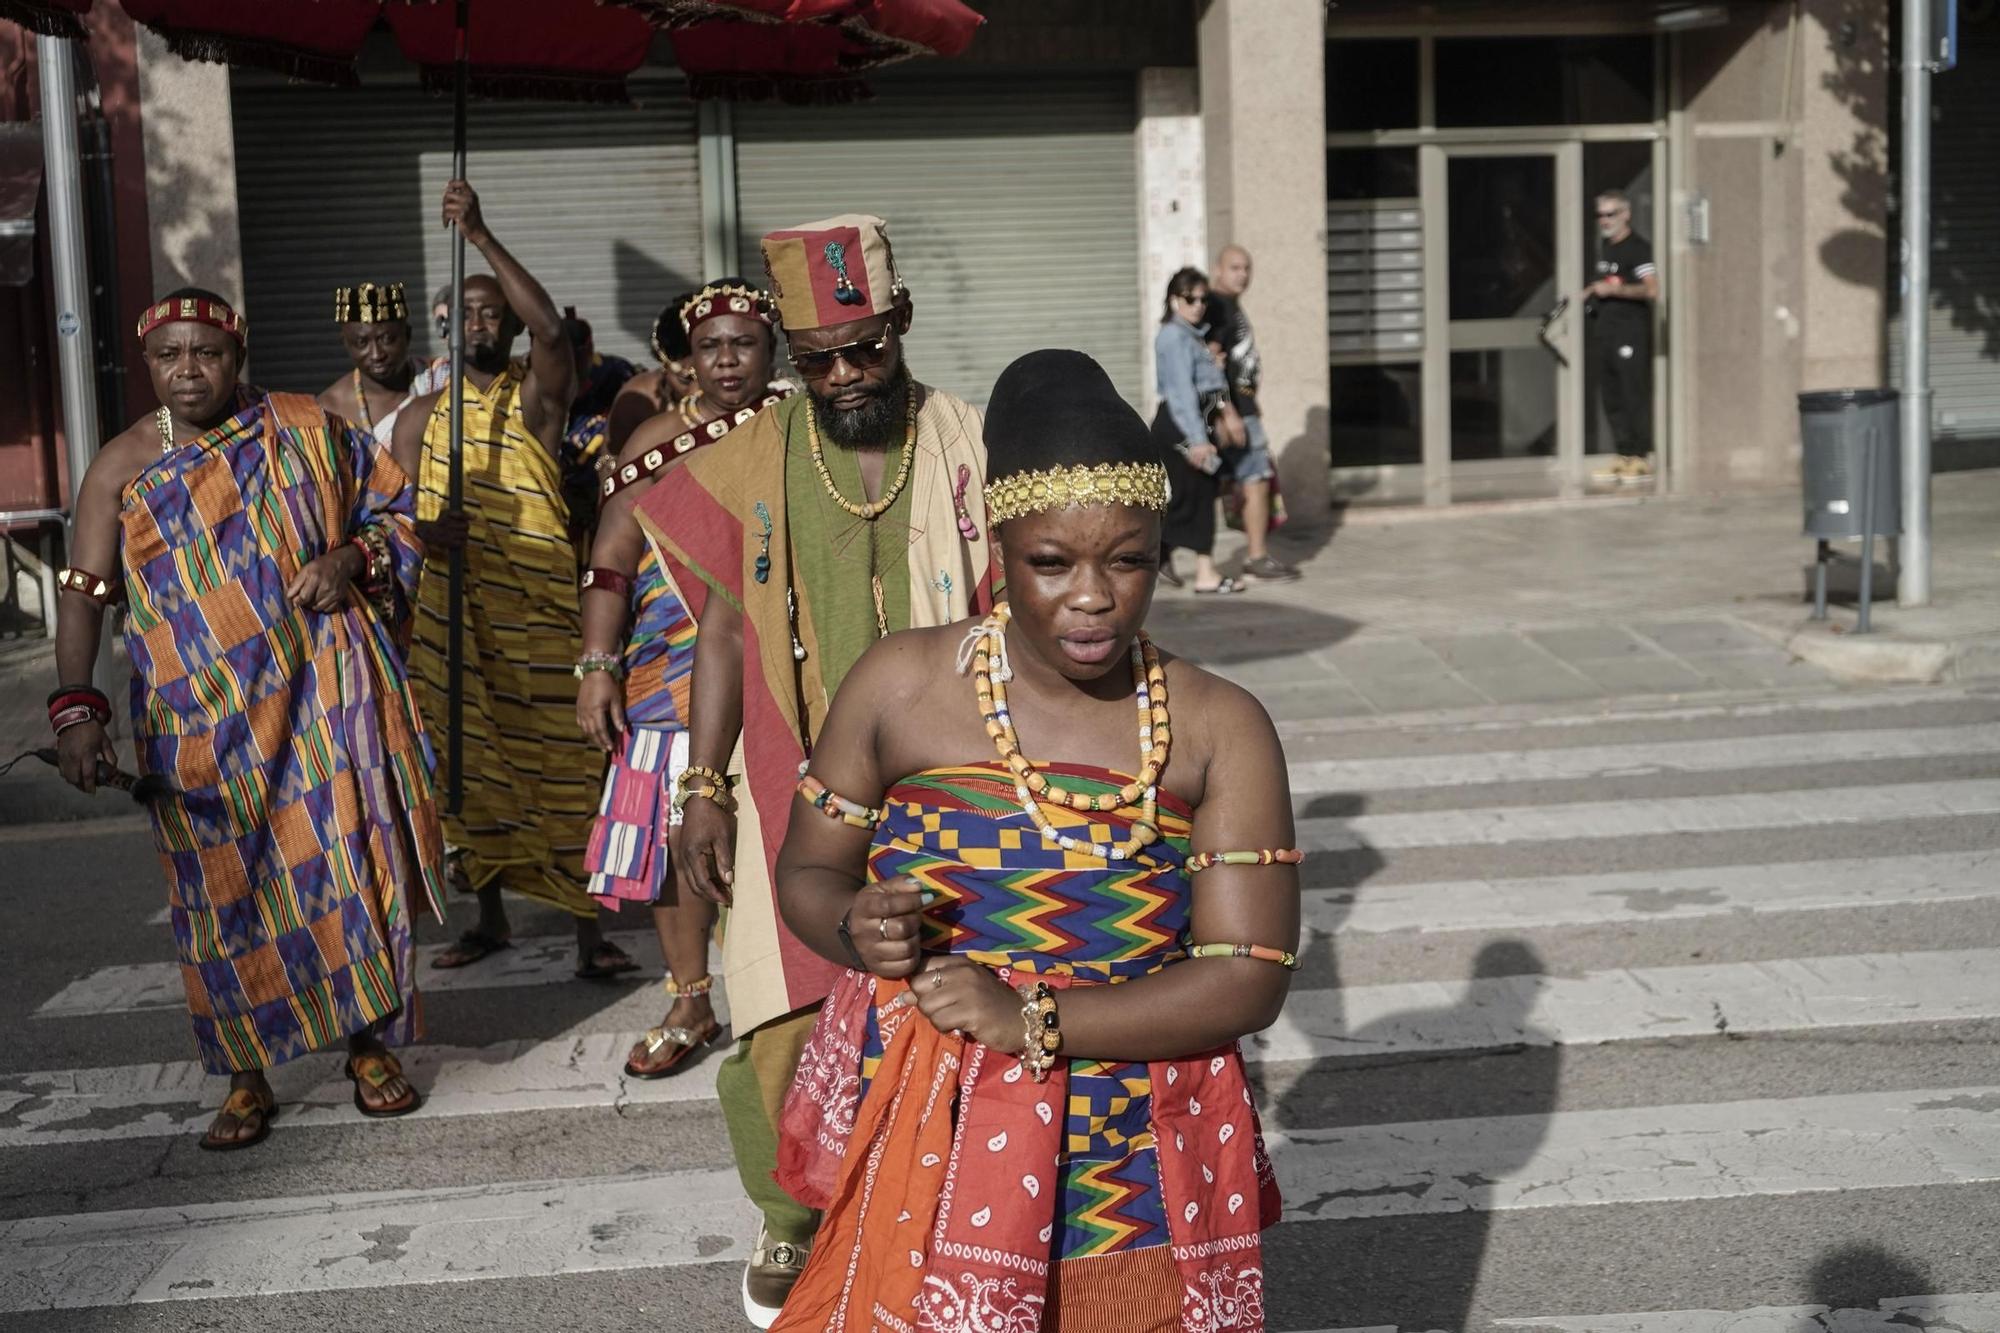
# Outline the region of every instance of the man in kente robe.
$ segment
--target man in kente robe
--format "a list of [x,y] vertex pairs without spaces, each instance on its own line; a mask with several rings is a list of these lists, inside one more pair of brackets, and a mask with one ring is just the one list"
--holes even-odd
[[639,504],[640,519],[665,555],[699,623],[690,709],[689,768],[679,783],[684,822],[675,869],[687,891],[730,905],[723,945],[723,975],[737,1042],[718,1072],[718,1091],[743,1184],[763,1218],[742,1287],[746,1315],[760,1328],[771,1325],[804,1264],[817,1217],[776,1186],[777,1118],[815,1014],[839,971],[800,943],[781,923],[771,876],[799,773],[840,681],[870,644],[894,630],[949,623],[989,607],[993,592],[982,487],[986,461],[978,413],[963,401],[914,380],[904,354],[914,306],[896,271],[884,221],[874,216],[846,215],[770,234],[762,240],[765,265],[796,369],[806,390],[738,426],[728,450],[703,451],[667,473]]
[[207,1150],[240,1150],[263,1140],[278,1109],[264,1070],[344,1039],[356,1108],[366,1116],[406,1115],[420,1100],[385,1045],[417,1036],[411,914],[414,905],[436,913],[444,862],[426,739],[394,644],[411,608],[422,552],[412,532],[412,490],[404,470],[370,437],[303,394],[264,394],[239,383],[248,342],[244,320],[215,293],[187,287],[146,308],[138,332],[160,408],[106,443],[81,485],[70,568],[60,572],[56,691],[49,704],[63,776],[85,792],[117,776],[108,697],[92,683],[106,604],[126,599],[130,703],[139,768],[158,792],[148,804],[169,886],[169,913],[197,1046],[207,1071],[231,1076],[231,1093],[200,1143]]
[[[576,921],[579,978],[607,978],[637,966],[602,937],[583,862],[603,771],[602,756],[576,738],[573,662],[580,633],[576,557],[562,484],[561,449],[575,384],[575,360],[560,315],[546,291],[486,227],[475,192],[462,180],[447,184],[442,212],[493,270],[464,283],[465,380],[462,391],[464,509],[449,513],[450,387],[414,401],[396,425],[395,453],[417,479],[419,531],[429,551],[420,589],[411,665],[424,715],[442,736],[449,724],[449,552],[463,550],[463,808],[444,817],[456,886],[478,894],[479,922],[432,963],[439,968],[466,966],[510,945],[511,929],[501,895],[507,890],[562,909]],[[512,358],[513,344],[524,330],[531,340],[526,362]]]

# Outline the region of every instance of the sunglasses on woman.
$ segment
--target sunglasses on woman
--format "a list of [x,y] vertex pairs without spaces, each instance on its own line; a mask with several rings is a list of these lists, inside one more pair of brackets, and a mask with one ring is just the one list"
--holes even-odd
[[808,378],[819,378],[831,373],[836,359],[844,360],[856,370],[865,371],[880,366],[886,357],[891,341],[891,334],[886,330],[876,336],[823,350],[805,351],[793,350],[791,358],[797,369]]

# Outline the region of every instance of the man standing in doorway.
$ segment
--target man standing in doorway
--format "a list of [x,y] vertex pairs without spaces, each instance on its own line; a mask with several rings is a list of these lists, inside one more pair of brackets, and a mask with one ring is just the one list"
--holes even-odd
[[991,609],[993,588],[983,489],[986,457],[979,414],[966,403],[914,379],[905,353],[914,307],[895,267],[884,222],[875,216],[845,215],[768,234],[762,252],[795,367],[807,390],[760,412],[733,432],[728,449],[702,450],[668,470],[636,506],[640,524],[657,544],[698,623],[691,688],[688,758],[674,799],[684,817],[672,865],[685,892],[732,907],[723,943],[723,968],[737,1044],[717,1072],[717,1092],[744,1188],[763,1216],[741,1289],[745,1314],[758,1328],[770,1328],[806,1261],[818,1217],[776,1185],[779,1113],[816,1014],[840,971],[799,942],[777,915],[772,876],[800,774],[842,678],[872,644],[896,630],[947,624]]
[[1618,477],[1640,478],[1652,475],[1652,380],[1651,359],[1652,303],[1658,299],[1658,280],[1651,244],[1632,229],[1632,201],[1623,191],[1608,190],[1595,197],[1595,215],[1601,243],[1593,281],[1585,288],[1589,352],[1619,458],[1612,471]]
[[[449,716],[449,552],[464,550],[462,810],[444,817],[455,887],[478,894],[479,923],[431,962],[434,968],[464,967],[510,946],[511,929],[502,900],[503,889],[557,907],[575,918],[579,978],[600,979],[635,969],[636,963],[602,935],[583,862],[604,767],[601,755],[578,742],[573,721],[578,684],[570,666],[581,632],[575,560],[559,460],[574,390],[577,365],[559,313],[544,288],[486,227],[477,195],[463,179],[446,186],[441,215],[492,268],[464,281],[463,510],[449,511],[451,386],[415,400],[397,422],[392,453],[417,484],[417,531],[429,554],[420,583],[411,671],[421,712],[442,733]],[[530,339],[525,363],[511,354],[522,333]]]
[[1251,325],[1241,303],[1254,274],[1251,256],[1243,247],[1230,243],[1219,252],[1210,280],[1207,340],[1223,347],[1232,400],[1246,427],[1247,446],[1234,466],[1233,478],[1241,496],[1243,528],[1248,542],[1244,574],[1261,581],[1282,581],[1300,578],[1299,571],[1268,554],[1267,539],[1273,521],[1275,469],[1257,397],[1261,381],[1261,360]]

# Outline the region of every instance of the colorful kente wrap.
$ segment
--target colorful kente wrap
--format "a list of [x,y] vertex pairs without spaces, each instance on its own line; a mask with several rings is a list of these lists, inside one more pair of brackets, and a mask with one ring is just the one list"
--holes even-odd
[[[201,1062],[212,1073],[254,1070],[292,1059],[391,1017],[386,1039],[408,1041],[416,1028],[410,895],[437,914],[444,850],[430,775],[431,753],[393,639],[412,606],[423,552],[412,534],[412,488],[387,451],[304,395],[250,395],[235,417],[150,464],[126,491],[121,510],[121,557],[131,609],[127,629],[135,733],[143,769],[169,778],[174,793],[149,807],[170,887],[170,916]],[[303,566],[366,530],[383,537],[391,567],[373,603],[352,586],[341,610],[328,614],[294,607],[284,589]]]
[[[779,1180],[797,1199],[827,1210],[811,1261],[776,1327],[794,1330],[901,1328],[1039,1330],[1056,1265],[1112,1263],[1169,1246],[1184,1330],[1264,1328],[1259,1230],[1277,1220],[1279,1200],[1236,1045],[1176,1060],[1139,1063],[1060,1059],[1046,1084],[1027,1079],[1019,1059],[937,1031],[914,1009],[888,1007],[908,986],[848,972],[825,1005],[783,1113]],[[1192,900],[1185,870],[1191,812],[1161,792],[1160,835],[1143,863],[1111,863],[1045,842],[1017,805],[1013,778],[999,763],[915,774],[892,787],[868,857],[871,882],[908,874],[936,896],[925,910],[925,948],[963,954],[1014,983],[1037,976],[1058,987],[1125,982],[1182,961]],[[1060,831],[1104,843],[1128,834],[1137,809],[1084,813],[1046,802],[1041,807]],[[1069,790],[1114,793],[1128,778],[1099,769],[1049,764]],[[1119,1311],[1107,1311],[1092,1327],[1126,1328]]]
[[648,538],[631,592],[632,626],[625,651],[624,704],[629,725],[622,749],[612,757],[586,855],[590,894],[612,908],[622,901],[657,902],[668,871],[668,837],[673,777],[669,763],[674,736],[685,731],[697,625],[670,582],[653,543]]
[[[602,777],[603,756],[580,740],[575,726],[577,683],[571,671],[580,637],[576,552],[569,539],[557,459],[527,431],[519,400],[525,367],[515,361],[483,391],[469,380],[464,385],[463,476],[470,529],[465,547],[463,801],[462,813],[445,818],[447,837],[460,853],[471,888],[494,884],[587,918],[597,911],[585,891],[584,855]],[[411,669],[424,715],[441,736],[448,719],[448,559],[427,562],[421,582]],[[420,518],[436,519],[449,496],[449,389],[437,399],[425,428],[417,501]]]
[[[877,636],[870,572],[881,575],[889,630],[949,624],[991,608],[995,588],[982,494],[976,486],[964,497],[977,527],[971,539],[959,530],[951,485],[961,465],[983,478],[985,453],[977,410],[946,393],[924,388],[911,477],[894,507],[872,528],[835,507],[811,466],[803,418],[810,395],[796,394],[731,431],[723,448],[705,448],[663,474],[634,506],[641,527],[656,544],[697,622],[708,595],[719,595],[742,611],[744,640],[742,776],[733,902],[722,948],[734,1030],[743,1032],[821,1001],[840,973],[784,927],[777,910],[771,877],[805,756],[802,739],[816,736],[844,673]],[[858,465],[845,449],[826,450],[828,466],[847,495],[861,494]],[[795,596],[803,662],[794,659],[787,594]]]

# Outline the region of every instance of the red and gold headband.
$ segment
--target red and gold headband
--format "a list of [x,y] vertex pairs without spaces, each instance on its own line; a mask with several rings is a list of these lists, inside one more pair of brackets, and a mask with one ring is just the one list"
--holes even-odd
[[247,349],[247,321],[225,302],[195,297],[180,297],[161,301],[149,307],[138,320],[137,335],[142,341],[151,331],[166,324],[188,322],[200,323],[222,330],[236,340],[241,348]]
[[712,284],[702,288],[687,299],[680,308],[680,317],[684,328],[691,336],[695,328],[710,319],[725,315],[744,315],[769,327],[774,325],[776,317],[775,302],[769,292],[746,286]]

